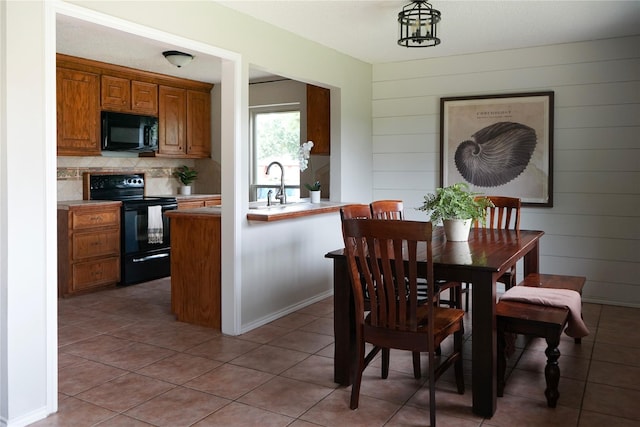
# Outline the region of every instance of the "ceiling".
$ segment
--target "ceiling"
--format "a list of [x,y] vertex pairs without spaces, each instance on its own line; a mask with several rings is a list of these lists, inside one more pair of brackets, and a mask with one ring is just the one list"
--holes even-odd
[[[263,0],[259,1],[219,1],[218,3],[267,22],[368,63],[382,63],[502,50],[607,38],[640,34],[640,1],[430,1],[433,7],[441,11],[442,20],[438,31],[442,42],[439,46],[423,48],[405,48],[397,45],[397,14],[409,0],[350,0],[299,0],[279,1]],[[57,52],[217,84],[220,80],[220,58],[189,51],[196,56],[192,63],[182,68],[177,68],[169,64],[160,53],[166,50],[186,50],[180,47],[105,27],[59,14],[57,20]],[[251,79],[265,77],[257,70],[252,70]]]

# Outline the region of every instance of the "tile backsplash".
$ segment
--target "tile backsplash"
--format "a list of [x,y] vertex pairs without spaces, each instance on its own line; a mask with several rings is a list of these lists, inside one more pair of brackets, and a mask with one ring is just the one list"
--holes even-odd
[[[172,159],[128,157],[110,157],[102,156],[90,157],[58,156],[57,161],[57,201],[82,200],[82,177],[84,172],[98,173],[103,172],[145,173],[145,191],[147,195],[176,195],[180,184],[172,174],[174,169],[182,165],[194,166],[195,161],[190,159]],[[198,188],[198,181],[194,185],[194,193]]]

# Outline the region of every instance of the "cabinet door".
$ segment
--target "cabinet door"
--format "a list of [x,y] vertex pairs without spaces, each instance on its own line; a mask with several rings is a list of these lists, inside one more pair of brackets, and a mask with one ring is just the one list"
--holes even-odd
[[100,155],[100,109],[99,105],[100,91],[100,77],[96,74],[61,68],[57,68],[57,151],[58,155],[80,155],[85,156]]
[[307,85],[307,140],[314,141],[314,146],[312,150],[312,154],[330,154],[330,136],[331,132],[330,125],[330,90],[312,85]]
[[131,99],[130,86],[130,80],[122,78],[105,75],[101,75],[101,104],[103,109],[107,110],[124,111],[129,111]]
[[132,111],[142,114],[146,114],[154,116],[158,115],[158,85],[156,84],[143,82],[132,80],[131,83],[131,107]]
[[159,154],[180,156],[186,153],[185,141],[186,137],[186,90],[164,86],[160,86],[159,91]]
[[205,92],[200,92],[189,90],[187,92],[187,154],[199,157],[210,157],[211,149],[211,122],[210,113],[211,109],[210,94]]

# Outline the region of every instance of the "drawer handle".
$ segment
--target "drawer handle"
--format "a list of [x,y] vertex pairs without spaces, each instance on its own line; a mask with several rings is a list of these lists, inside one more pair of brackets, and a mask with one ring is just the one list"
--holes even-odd
[[91,221],[95,223],[96,222],[102,222],[103,220],[104,219],[100,216],[92,216],[90,219]]

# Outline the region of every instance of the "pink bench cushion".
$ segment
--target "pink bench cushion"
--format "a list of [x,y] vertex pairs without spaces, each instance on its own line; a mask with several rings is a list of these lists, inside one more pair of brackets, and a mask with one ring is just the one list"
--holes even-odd
[[575,338],[581,338],[588,335],[589,331],[582,318],[581,311],[581,297],[579,293],[573,290],[564,289],[538,288],[523,286],[516,286],[511,288],[502,295],[500,300],[508,301],[508,300],[555,307],[568,308],[570,313],[565,332],[568,336]]

